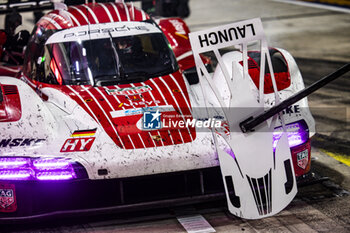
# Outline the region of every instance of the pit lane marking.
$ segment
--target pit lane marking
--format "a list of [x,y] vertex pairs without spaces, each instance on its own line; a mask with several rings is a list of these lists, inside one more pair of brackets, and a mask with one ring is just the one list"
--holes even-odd
[[341,154],[337,153],[330,152],[326,150],[322,149],[321,150],[321,151],[329,156],[342,163],[348,166],[349,168],[350,166],[350,155]]

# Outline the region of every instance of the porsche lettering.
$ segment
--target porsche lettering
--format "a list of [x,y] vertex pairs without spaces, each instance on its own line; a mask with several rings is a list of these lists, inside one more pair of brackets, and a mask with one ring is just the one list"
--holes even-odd
[[219,43],[227,42],[241,39],[246,38],[247,35],[251,35],[255,36],[255,32],[254,25],[250,23],[250,24],[243,25],[242,27],[236,26],[238,27],[233,27],[226,29],[214,32],[211,32],[207,34],[199,35],[198,36],[199,41],[202,48],[207,46],[214,45],[215,45]]
[[125,26],[118,27],[114,27],[98,29],[94,29],[81,31],[76,32],[68,33],[64,35],[64,38],[76,37],[87,36],[85,35],[100,34],[116,32],[138,31],[149,31],[149,29],[147,27],[143,26],[134,26],[134,27],[123,25]]

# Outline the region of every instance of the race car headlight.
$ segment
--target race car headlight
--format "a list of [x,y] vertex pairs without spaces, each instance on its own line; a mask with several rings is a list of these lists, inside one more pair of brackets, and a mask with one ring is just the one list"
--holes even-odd
[[0,179],[3,180],[29,180],[32,176],[33,178],[33,171],[30,169],[3,169],[1,170],[0,171]]
[[37,159],[33,160],[33,167],[37,170],[46,170],[63,169],[68,169],[71,165],[69,161],[64,159],[48,158],[39,158],[41,159]]
[[76,163],[66,159],[58,158],[34,158],[12,157],[0,157],[0,180],[67,180],[79,178],[86,178],[86,173],[81,172],[82,166]]
[[[286,126],[286,130],[289,144],[290,148],[303,144],[307,142],[309,138],[309,133],[308,128],[305,122],[303,121],[299,121],[294,123],[288,124]],[[273,148],[275,149],[279,140],[280,139],[282,135],[283,129],[282,127],[276,127],[273,133]]]
[[0,169],[2,169],[23,168],[28,167],[30,163],[30,159],[29,158],[25,158],[7,157],[3,157],[1,158],[0,159]]
[[50,158],[38,158],[40,159],[33,160],[33,167],[35,171],[36,179],[41,180],[63,180],[74,179],[76,176],[71,164],[70,161],[64,159]]
[[74,179],[76,176],[74,171],[60,170],[58,170],[53,171],[41,171],[36,173],[36,178],[39,180],[65,180]]

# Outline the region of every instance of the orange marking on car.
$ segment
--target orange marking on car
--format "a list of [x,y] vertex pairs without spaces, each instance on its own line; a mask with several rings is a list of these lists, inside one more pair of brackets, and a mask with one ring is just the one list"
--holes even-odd
[[181,37],[187,40],[188,40],[188,37],[180,33],[176,32],[175,33],[176,35]]

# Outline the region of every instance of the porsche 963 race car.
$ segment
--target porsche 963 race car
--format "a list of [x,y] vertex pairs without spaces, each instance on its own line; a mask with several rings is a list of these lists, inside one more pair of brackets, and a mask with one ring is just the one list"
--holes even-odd
[[[153,19],[132,4],[121,2],[105,3],[92,3],[68,7],[60,3],[36,23],[26,47],[23,66],[12,66],[2,63],[0,69],[0,216],[2,222],[63,215],[126,211],[140,207],[181,205],[192,202],[199,202],[207,199],[216,200],[225,196],[218,158],[211,128],[216,127],[225,129],[223,121],[211,123],[201,113],[205,106],[203,93],[197,73],[189,37],[189,29],[181,18],[163,18]],[[308,109],[307,99],[303,99],[284,111],[289,143],[295,175],[301,177],[310,171],[310,138],[314,129],[314,121]],[[271,49],[270,53],[279,92],[284,99],[304,88],[302,77],[292,56],[284,49]],[[259,85],[260,52],[248,51],[249,80],[256,89]],[[220,82],[222,74],[218,69],[213,69],[213,60],[208,55],[201,55],[201,59],[214,81]],[[225,55],[224,64],[231,68],[234,61],[236,67],[243,67],[241,51],[233,51]],[[268,214],[267,199],[255,201],[261,216]],[[265,82],[264,94],[273,94],[271,79]],[[282,128],[276,127],[273,140],[274,146],[281,136]],[[202,43],[220,42],[220,37],[202,38]],[[267,188],[258,185],[251,188],[262,195]],[[229,150],[223,139],[218,145],[225,150]],[[271,75],[266,68],[265,74],[266,80]],[[227,95],[223,87],[222,95]]]

